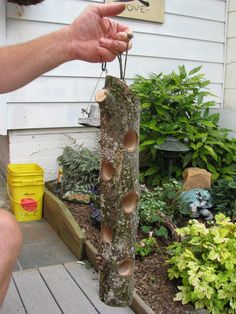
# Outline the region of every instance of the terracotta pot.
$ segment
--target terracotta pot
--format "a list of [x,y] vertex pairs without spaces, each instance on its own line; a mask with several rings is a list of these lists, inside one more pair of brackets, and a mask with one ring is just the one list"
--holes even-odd
[[18,4],[18,5],[22,5],[26,6],[34,4],[32,5],[34,5],[39,3],[45,0],[8,0],[8,2],[10,2]]

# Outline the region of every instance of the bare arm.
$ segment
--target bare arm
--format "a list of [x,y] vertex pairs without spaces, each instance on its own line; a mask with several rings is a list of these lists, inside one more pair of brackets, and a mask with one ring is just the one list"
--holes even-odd
[[31,41],[29,42],[17,45],[5,47],[0,49],[0,93],[9,92],[21,87],[44,73],[68,60],[68,56],[66,54],[66,45],[67,45],[65,33],[61,30],[59,31]]
[[21,87],[46,72],[65,62],[77,59],[92,62],[112,61],[117,54],[121,53],[126,49],[127,41],[126,33],[129,31],[127,27],[109,19],[105,16],[113,16],[122,12],[125,8],[124,4],[110,4],[106,5],[91,5],[70,25],[63,28],[58,31],[22,44],[0,48],[0,93],[6,93]]

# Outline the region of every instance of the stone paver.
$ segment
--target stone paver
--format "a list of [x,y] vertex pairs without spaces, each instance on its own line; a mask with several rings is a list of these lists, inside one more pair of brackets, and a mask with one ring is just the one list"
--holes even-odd
[[61,239],[57,235],[54,231],[48,224],[45,220],[40,220],[40,221],[20,223],[23,235],[23,244],[22,248],[21,253],[18,259],[21,269],[28,269],[42,267],[46,266],[66,263],[76,261],[77,259],[71,252]]

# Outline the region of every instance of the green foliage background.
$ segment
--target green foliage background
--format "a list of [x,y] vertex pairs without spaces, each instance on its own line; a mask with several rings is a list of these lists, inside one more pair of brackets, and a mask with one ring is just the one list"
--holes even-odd
[[58,157],[58,162],[61,167],[62,165],[63,173],[62,180],[62,184],[64,192],[70,191],[71,190],[75,191],[82,187],[86,189],[93,188],[98,185],[99,179],[100,161],[98,152],[93,152],[86,148],[75,146],[77,147],[65,147],[61,156]]
[[220,212],[225,214],[225,215],[230,217],[232,221],[236,221],[236,178],[234,178],[234,180],[229,181],[225,179],[220,179],[215,181],[212,185],[210,191],[212,199],[213,208],[215,213],[219,213]]
[[207,169],[213,174],[213,179],[224,178],[231,179],[236,173],[236,139],[229,139],[229,130],[218,127],[219,117],[218,113],[211,114],[209,109],[213,106],[215,106],[215,102],[206,100],[206,96],[213,96],[207,88],[210,82],[204,78],[204,75],[199,73],[201,67],[195,68],[191,71],[187,72],[184,66],[179,66],[178,71],[170,74],[153,74],[147,79],[141,76],[137,76],[132,87],[134,91],[140,98],[142,108],[141,119],[141,131],[140,142],[141,158],[142,162],[145,166],[145,175],[151,184],[155,185],[167,176],[166,159],[158,150],[158,146],[169,136],[173,136],[188,146],[191,150],[187,153],[182,155],[174,167],[174,175],[177,179],[182,173],[183,169],[190,166],[194,166]]
[[170,279],[181,278],[181,285],[178,287],[179,291],[176,296],[175,301],[182,301],[183,305],[190,302],[194,303],[196,308],[206,308],[211,314],[236,313],[236,249],[236,240],[235,236],[236,232],[236,224],[230,222],[230,218],[226,217],[222,213],[215,216],[216,222],[214,226],[208,228],[202,223],[200,223],[196,220],[191,220],[187,226],[177,230],[181,237],[181,242],[176,242],[168,247],[170,258],[168,262],[170,266],[168,273]]

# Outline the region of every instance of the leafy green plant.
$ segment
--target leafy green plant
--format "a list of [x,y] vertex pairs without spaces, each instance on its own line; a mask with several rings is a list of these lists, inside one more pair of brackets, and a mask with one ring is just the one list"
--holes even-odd
[[136,243],[136,255],[138,255],[142,257],[146,257],[152,253],[154,251],[157,244],[155,237],[152,236],[152,233],[150,233],[149,237],[147,237],[143,239],[138,243]]
[[235,220],[236,212],[236,179],[232,180],[220,179],[213,182],[210,193],[211,193],[213,207],[215,212],[219,212],[223,213],[227,216],[232,217],[230,218],[234,221]]
[[153,232],[154,236],[168,237],[168,230],[165,225],[165,221],[176,223],[181,219],[183,213],[185,213],[186,205],[183,204],[179,197],[179,196],[183,190],[182,184],[173,179],[172,179],[162,185],[154,188],[153,190],[149,190],[145,187],[141,192],[139,211],[140,223],[141,230],[145,233]]
[[158,189],[159,189],[159,198],[165,203],[165,207],[163,209],[164,214],[169,217],[170,217],[172,221],[176,224],[180,221],[182,220],[182,215],[185,215],[187,212],[187,207],[184,202],[180,199],[180,195],[183,191],[183,186],[182,182],[180,182],[174,179],[169,179],[169,180],[163,183],[162,184]]
[[191,302],[195,304],[195,308],[206,308],[209,312],[214,314],[231,313],[236,313],[236,255],[236,224],[230,222],[230,217],[225,217],[222,213],[215,216],[216,224],[208,228],[204,224],[200,223],[196,220],[191,220],[187,226],[177,230],[182,238],[182,242],[176,242],[168,247],[168,251],[171,257],[168,261],[170,267],[168,270],[169,279],[180,278],[183,284],[178,287],[179,291],[176,295],[174,301],[180,301],[184,304]]
[[169,136],[173,136],[179,140],[190,148],[189,152],[181,155],[174,165],[173,172],[177,178],[181,175],[184,168],[190,166],[194,166],[208,169],[213,175],[213,179],[232,177],[236,172],[236,139],[230,139],[228,136],[228,130],[219,128],[218,124],[219,120],[219,114],[210,114],[210,108],[216,105],[214,101],[205,100],[205,98],[212,95],[207,87],[211,81],[205,79],[203,74],[199,74],[201,67],[195,68],[191,71],[187,72],[184,66],[179,66],[178,72],[173,72],[169,74],[153,74],[147,79],[141,76],[137,76],[132,87],[134,91],[140,99],[142,108],[141,119],[141,131],[140,142],[141,158],[142,162],[145,167],[145,175],[148,179],[150,184],[155,185],[167,176],[167,168],[166,157],[161,154],[158,150],[158,146]]
[[78,147],[73,148],[71,147],[65,147],[61,156],[58,157],[58,163],[63,169],[62,184],[64,192],[71,191],[69,190],[79,191],[83,186],[83,189],[89,189],[94,187],[98,185],[99,177],[99,166],[100,168],[99,156],[97,152],[93,152],[86,148]]

